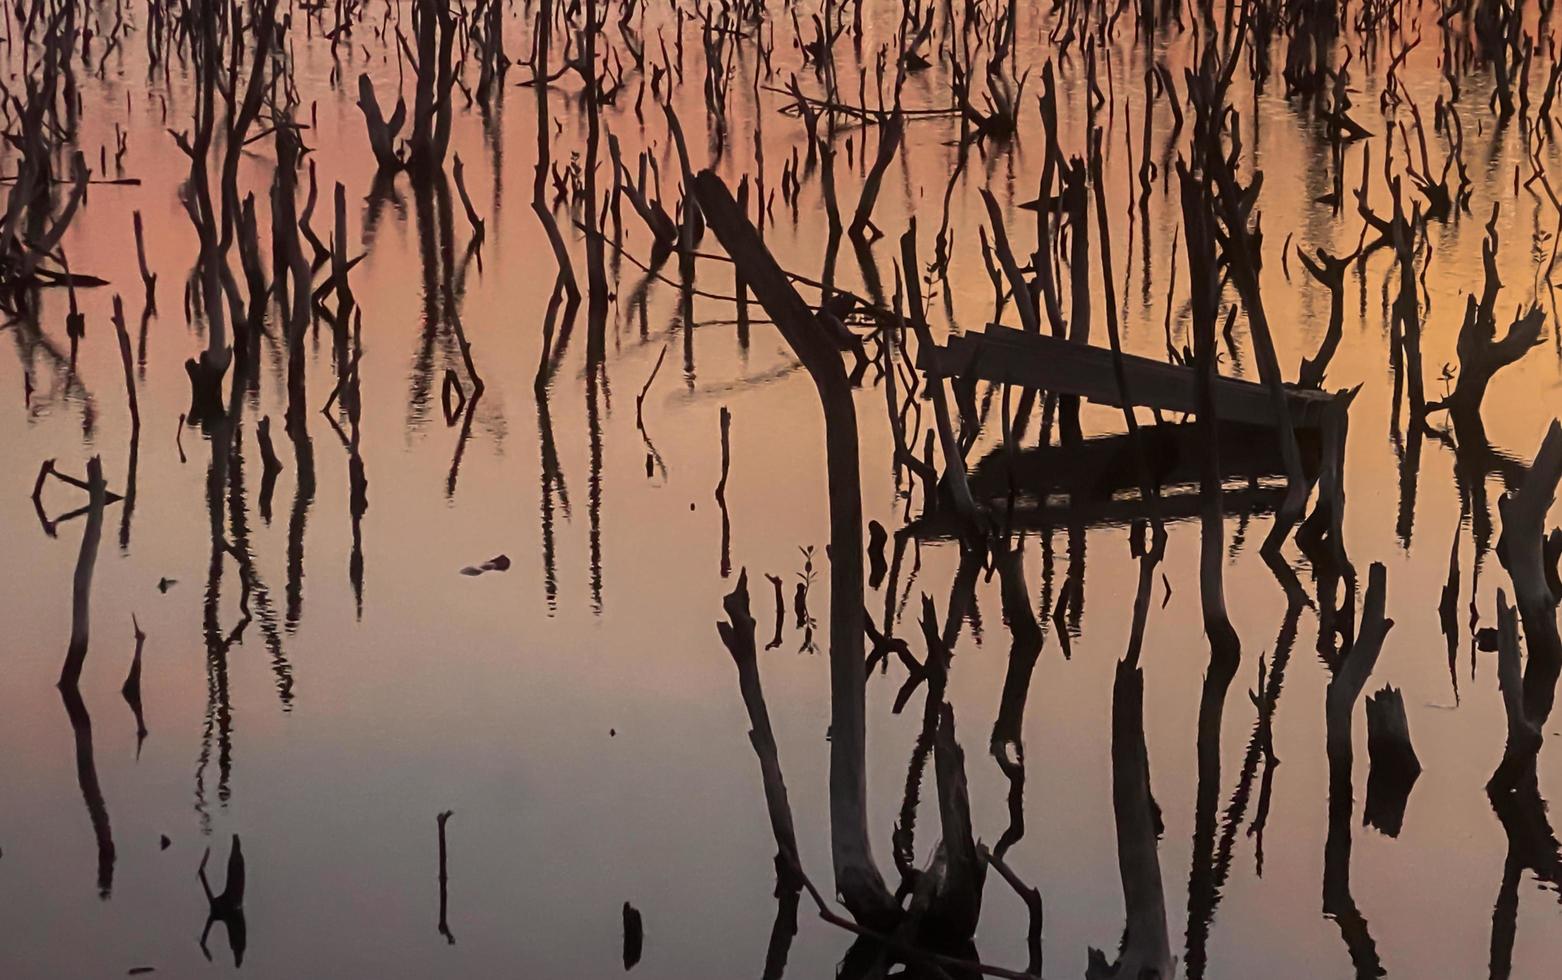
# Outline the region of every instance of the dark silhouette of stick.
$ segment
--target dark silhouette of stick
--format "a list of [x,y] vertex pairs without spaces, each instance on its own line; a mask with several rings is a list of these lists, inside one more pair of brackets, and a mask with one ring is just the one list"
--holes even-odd
[[137,727],[137,756],[139,757],[141,746],[148,733],[144,721],[141,696],[142,653],[146,637],[133,614],[133,623],[135,646],[131,667],[121,690],[122,695],[133,712]]
[[439,910],[438,933],[444,937],[449,945],[455,945],[455,939],[448,925],[447,912],[447,885],[448,881],[446,825],[454,811],[446,810],[437,814],[438,850],[439,870],[438,874],[439,896]]
[[233,834],[225,884],[222,894],[214,894],[206,874],[206,867],[210,854],[210,847],[204,852],[198,871],[198,876],[209,905],[208,917],[200,939],[200,948],[209,962],[212,958],[206,943],[212,926],[218,922],[224,923],[236,968],[241,967],[247,944],[247,926],[243,905],[246,887],[246,866],[239,835]]
[[90,626],[90,604],[92,580],[101,537],[106,491],[100,456],[88,461],[86,487],[89,497],[87,520],[73,580],[72,623],[69,646],[58,684],[62,690],[74,691],[77,687],[87,652]]

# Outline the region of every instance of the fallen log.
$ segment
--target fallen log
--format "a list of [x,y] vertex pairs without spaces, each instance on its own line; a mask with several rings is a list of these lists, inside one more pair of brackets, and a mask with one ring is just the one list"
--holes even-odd
[[[1039,388],[1059,394],[1082,397],[1097,404],[1121,407],[1111,350],[1026,332],[991,323],[984,333],[952,335],[946,345],[919,349],[917,366],[931,375]],[[1124,353],[1124,370],[1138,407],[1185,413],[1196,412],[1195,379],[1193,369]],[[1271,395],[1265,385],[1222,376],[1213,383],[1216,416],[1223,422],[1273,426],[1276,419]],[[1302,429],[1318,428],[1331,395],[1318,391],[1289,388],[1286,393],[1293,424]]]

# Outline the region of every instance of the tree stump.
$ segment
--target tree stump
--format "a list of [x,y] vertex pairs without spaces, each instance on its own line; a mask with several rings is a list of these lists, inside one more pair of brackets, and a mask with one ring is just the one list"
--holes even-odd
[[1421,772],[1421,766],[1412,744],[1402,695],[1399,689],[1387,686],[1367,699],[1368,749],[1370,764],[1364,822],[1390,837],[1397,837],[1403,822],[1404,811],[1411,791]]

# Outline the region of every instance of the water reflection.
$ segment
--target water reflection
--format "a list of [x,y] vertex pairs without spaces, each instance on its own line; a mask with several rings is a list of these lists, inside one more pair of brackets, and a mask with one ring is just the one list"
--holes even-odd
[[198,877],[209,906],[208,915],[199,940],[201,951],[209,962],[213,959],[207,943],[213,926],[220,923],[224,927],[235,968],[242,967],[247,944],[247,924],[244,908],[244,900],[246,885],[246,865],[239,836],[234,834],[231,843],[224,887],[222,893],[214,893],[207,877],[206,868],[210,853],[209,847],[204,853],[198,870]]
[[90,715],[80,694],[74,686],[61,686],[60,694],[74,737],[77,778],[96,842],[97,860],[97,886],[99,897],[106,900],[112,894],[116,853],[107,807],[100,787],[94,755],[92,725]]
[[[0,437],[14,458],[11,640],[60,635],[63,568],[77,558],[61,688],[104,899],[116,867],[105,789],[126,834],[193,776],[194,828],[284,841],[311,858],[262,971],[563,972],[719,973],[764,934],[762,974],[965,977],[1056,974],[1206,977],[1314,955],[1327,970],[1528,974],[1554,950],[1543,927],[1517,940],[1524,880],[1562,892],[1539,762],[1561,669],[1553,476],[1562,447],[1525,456],[1556,383],[1551,111],[1561,81],[1552,8],[1185,4],[733,5],[584,4],[324,6],[259,3],[114,18],[72,5],[16,13],[0,291],[16,356]],[[454,942],[444,809],[438,811],[438,922],[393,929],[362,967],[322,959],[309,924],[327,903],[371,901],[394,927],[393,884],[355,874],[356,847],[383,850],[386,876],[402,871],[397,819],[450,798],[482,863],[460,873]],[[59,664],[20,654],[6,678],[20,834],[50,845],[46,717],[32,704]],[[135,721],[137,768],[98,772],[88,703],[105,704],[87,640],[95,569],[101,620],[134,626],[135,652],[120,692]],[[20,969],[70,975],[121,969],[109,944],[79,944],[50,883],[14,906]],[[724,629],[761,774],[760,794],[729,793],[734,760],[704,616],[728,589]],[[237,968],[245,958],[244,855],[234,835],[221,894],[198,872],[210,908],[199,948],[221,921]],[[1485,920],[1491,895],[1465,886],[1504,851],[1487,952],[1382,889],[1427,896],[1439,917]],[[1356,701],[1368,693],[1364,825],[1385,836],[1355,849]],[[152,899],[99,912],[165,949],[164,903]],[[520,396],[536,406],[537,453],[505,453],[505,418]],[[1506,750],[1482,800],[1459,769],[1502,728]],[[512,574],[451,587],[449,568],[485,554],[518,556]],[[1410,715],[1436,781],[1392,763]],[[184,322],[157,317],[155,265],[183,286]],[[620,920],[622,946],[564,927],[587,908]],[[137,336],[107,289],[140,277],[145,292]],[[121,890],[163,884],[125,845]],[[1343,943],[1315,948],[1318,886]],[[96,567],[105,508],[117,504],[119,546]],[[578,657],[641,646],[652,626],[652,656],[598,664]],[[646,879],[658,881],[649,949],[640,910]],[[1044,342],[1095,344],[1100,360],[1077,362]],[[1185,867],[1188,894],[1167,904],[1165,869]],[[512,56],[534,97],[505,101]],[[684,514],[718,470],[716,510]],[[585,488],[585,526],[575,527],[566,473]],[[514,492],[536,481],[536,511],[516,520]],[[555,887],[516,891],[512,860]],[[463,908],[518,910],[504,931]],[[614,377],[637,387],[634,435]],[[532,217],[502,220],[518,185]],[[955,718],[988,749],[964,755]],[[682,384],[657,375],[671,347]],[[583,839],[609,852],[582,870]]]

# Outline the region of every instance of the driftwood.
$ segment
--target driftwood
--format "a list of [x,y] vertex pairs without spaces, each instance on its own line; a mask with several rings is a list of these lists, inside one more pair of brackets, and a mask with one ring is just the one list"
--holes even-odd
[[[1120,406],[1111,350],[992,324],[983,333],[952,336],[945,347],[927,345],[918,351],[918,366],[929,374],[1040,388],[1106,405]],[[1193,369],[1124,353],[1122,359],[1136,405],[1165,412],[1196,412],[1195,379]],[[1272,397],[1264,385],[1223,376],[1214,382],[1215,410],[1221,421],[1271,426],[1276,423]],[[1330,396],[1318,391],[1289,390],[1286,394],[1291,420],[1300,429],[1318,426]]]
[[[194,58],[198,91],[192,132],[172,132],[175,143],[191,162],[183,202],[200,241],[197,266],[191,281],[207,321],[207,344],[197,357],[186,359],[185,368],[191,384],[191,403],[187,415],[193,424],[211,425],[226,413],[220,386],[228,368],[236,358],[241,370],[249,371],[253,334],[241,308],[239,291],[227,258],[244,221],[238,189],[238,168],[249,130],[259,116],[265,91],[266,69],[272,64],[271,49],[278,36],[275,27],[276,0],[263,0],[252,13],[255,44],[247,77],[240,86],[238,45],[229,66],[222,64],[219,13],[215,8],[196,7],[194,44],[200,44],[199,58]],[[215,197],[210,174],[212,147],[222,143]],[[218,141],[214,111],[220,88],[227,109]],[[241,259],[254,259],[253,240],[241,246]]]
[[285,467],[276,454],[270,433],[270,416],[264,416],[257,424],[257,441],[260,448],[264,474],[273,476]]
[[[1213,712],[1211,741],[1218,781],[1220,709],[1226,689],[1240,661],[1241,643],[1229,619],[1224,592],[1224,525],[1222,471],[1220,453],[1220,414],[1217,408],[1216,387],[1220,379],[1215,350],[1215,334],[1220,292],[1216,258],[1214,218],[1208,207],[1207,187],[1182,169],[1181,176],[1186,248],[1189,260],[1194,346],[1193,369],[1198,432],[1203,448],[1200,470],[1201,526],[1200,577],[1201,614],[1211,649],[1211,667],[1206,678],[1206,697],[1200,713]],[[1200,722],[1200,745],[1205,744],[1205,725]]]
[[[566,336],[580,304],[581,296],[569,251],[546,199],[546,183],[550,171],[551,147],[549,136],[549,102],[547,85],[539,85],[535,87],[537,98],[537,154],[534,172],[532,208],[544,230],[554,254],[557,269],[555,293],[561,290],[566,298],[562,335]],[[534,378],[534,392],[544,397],[556,365],[552,332],[553,318],[550,314],[544,321],[544,334],[538,369]],[[552,15],[552,0],[541,0],[536,19],[536,69],[540,77],[546,78]],[[588,234],[596,234],[597,229],[588,229]]]
[[[1350,577],[1355,576],[1344,545],[1343,530],[1345,503],[1345,469],[1350,407],[1360,390],[1359,386],[1335,394],[1325,408],[1319,431],[1322,446],[1319,453],[1317,501],[1313,511],[1298,530],[1298,541],[1310,555],[1326,554],[1337,572]],[[1318,550],[1325,544],[1329,547],[1327,551]]]
[[278,125],[275,135],[277,165],[271,191],[274,262],[277,267],[274,277],[279,298],[287,298],[286,280],[291,282],[291,307],[285,320],[284,334],[288,353],[287,379],[288,401],[285,418],[290,437],[306,439],[304,415],[307,399],[304,336],[311,319],[311,293],[312,269],[303,252],[296,202],[297,166],[303,152],[302,144],[294,126]]

